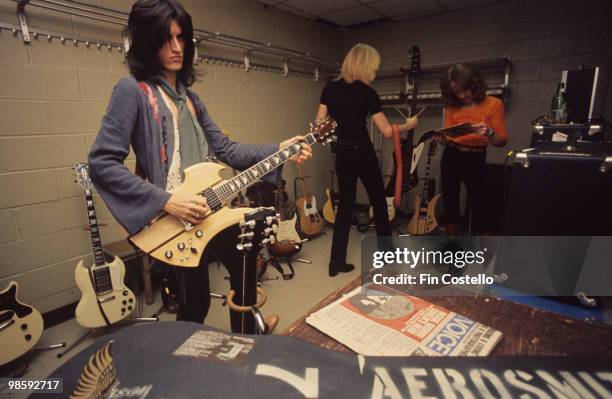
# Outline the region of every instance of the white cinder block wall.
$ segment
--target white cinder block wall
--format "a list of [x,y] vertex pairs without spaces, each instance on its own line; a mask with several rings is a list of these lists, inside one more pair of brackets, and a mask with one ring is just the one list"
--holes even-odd
[[[510,139],[504,149],[489,148],[487,163],[503,163],[507,149],[521,149],[529,146],[531,135],[531,121],[538,116],[550,113],[551,100],[564,69],[577,69],[581,63],[586,67],[601,66],[601,72],[595,111],[606,116],[607,120],[612,119],[612,81],[609,77],[612,60],[612,21],[610,17],[610,2],[605,0],[578,1],[574,0],[508,0],[488,5],[475,7],[430,17],[378,25],[347,32],[345,36],[345,51],[358,42],[370,43],[381,52],[383,70],[410,66],[409,51],[414,44],[420,47],[422,65],[456,62],[509,56],[513,62],[510,80],[510,100],[506,105],[506,120]],[[415,137],[428,130],[442,126],[441,107],[425,111]],[[441,151],[432,164],[432,177],[437,177],[439,186],[439,164]],[[385,162],[390,162],[390,143],[385,144]],[[420,162],[420,177],[424,175],[424,162]],[[411,191],[411,197],[421,189]],[[362,201],[367,197],[360,195]]]
[[[25,46],[20,35],[15,36],[3,29],[0,37],[0,288],[13,279],[20,283],[20,298],[45,312],[77,300],[80,294],[74,284],[73,272],[78,260],[92,262],[89,234],[82,229],[86,224],[83,192],[73,181],[71,165],[84,160],[96,135],[113,86],[127,71],[118,51],[66,44],[41,38]],[[315,83],[310,79],[263,72],[246,72],[234,67],[203,64],[205,73],[194,88],[203,99],[217,124],[230,130],[235,140],[250,142],[278,142],[307,130],[307,123],[314,118],[323,82]],[[336,61],[342,52],[342,33],[273,8],[267,9],[253,0],[213,1],[191,0],[183,3],[192,15],[195,27],[308,52],[314,55]],[[72,34],[79,37],[121,42],[121,27],[27,6],[30,27]],[[317,147],[315,161],[304,166],[305,173],[313,176],[308,187],[323,200],[324,188],[328,183],[331,159],[326,148]],[[114,220],[97,196],[98,219],[107,226],[101,228],[103,242],[108,243],[123,239],[126,233]],[[17,24],[16,3],[10,0],[0,0],[0,23]],[[91,0],[95,4],[129,11],[132,1]],[[202,46],[201,53],[213,52],[241,60],[242,53]],[[291,183],[296,173],[292,164],[285,167],[284,177]],[[282,60],[269,58],[263,61],[281,64]],[[131,167],[135,166],[133,154],[126,163]],[[263,62],[255,56],[253,62]]]

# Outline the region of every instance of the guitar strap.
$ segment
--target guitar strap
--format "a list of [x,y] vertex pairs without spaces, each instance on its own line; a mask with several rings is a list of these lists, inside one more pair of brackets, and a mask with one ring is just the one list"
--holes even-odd
[[401,200],[402,193],[403,173],[403,163],[402,156],[401,139],[398,125],[392,123],[392,137],[394,149],[394,158],[396,167],[395,174],[394,202],[394,207],[399,208]]

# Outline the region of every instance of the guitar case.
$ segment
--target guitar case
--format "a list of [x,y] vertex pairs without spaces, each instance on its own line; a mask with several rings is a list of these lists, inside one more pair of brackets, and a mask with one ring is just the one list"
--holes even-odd
[[63,394],[35,393],[32,398],[66,397],[73,392],[90,356],[113,339],[112,355],[117,377],[104,397],[119,398],[137,397],[158,398],[347,398],[385,397],[385,392],[393,397],[467,397],[518,397],[536,392],[541,397],[557,397],[555,389],[561,386],[568,395],[587,397],[574,392],[591,392],[598,397],[608,397],[611,388],[605,376],[612,374],[612,364],[606,359],[577,359],[565,357],[548,358],[538,357],[367,357],[332,351],[289,337],[269,335],[259,336],[231,334],[189,322],[159,322],[130,326],[101,338],[52,373],[48,378],[63,378]]

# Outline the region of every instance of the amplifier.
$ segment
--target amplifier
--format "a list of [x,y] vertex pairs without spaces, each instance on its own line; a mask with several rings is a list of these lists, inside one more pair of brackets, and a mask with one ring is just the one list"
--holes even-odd
[[566,145],[561,143],[544,143],[534,149],[521,151],[516,155],[513,166],[512,179],[508,192],[508,199],[503,226],[503,235],[612,235],[612,143],[582,143],[571,151],[565,150]]

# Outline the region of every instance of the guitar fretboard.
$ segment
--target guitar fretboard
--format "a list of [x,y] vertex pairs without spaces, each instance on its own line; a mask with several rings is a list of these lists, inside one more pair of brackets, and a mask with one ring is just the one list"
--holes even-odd
[[[283,164],[291,157],[299,152],[301,148],[300,144],[296,141],[295,143],[276,152],[253,166],[238,174],[236,176],[213,188],[209,188],[201,193],[206,199],[210,209],[214,212],[218,210],[230,199],[243,189],[252,185],[259,179],[271,171]],[[309,133],[304,140],[305,143],[311,145],[315,143],[316,139],[313,133]]]
[[88,222],[90,229],[90,234],[93,251],[94,255],[95,265],[97,266],[101,266],[105,265],[105,259],[102,247],[97,220],[92,191],[88,189],[85,192],[85,196],[88,220]]
[[431,158],[435,153],[436,147],[436,143],[432,141],[429,147],[428,157],[426,167],[426,171],[424,180],[423,195],[421,202],[421,207],[426,207],[428,204],[430,199],[429,196],[430,183],[429,179],[431,166]]

